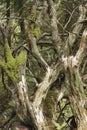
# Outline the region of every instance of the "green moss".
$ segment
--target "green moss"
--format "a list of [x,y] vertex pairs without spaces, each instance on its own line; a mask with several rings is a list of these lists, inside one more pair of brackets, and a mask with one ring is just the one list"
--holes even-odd
[[40,34],[41,30],[40,32],[40,28],[39,25],[36,24],[36,15],[32,13],[29,17],[30,22],[29,27],[29,33],[33,34],[34,36],[34,37],[38,38]]
[[0,63],[0,65],[5,71],[8,76],[9,78],[10,76],[10,79],[14,82],[18,82],[20,78],[19,75],[19,70],[18,72],[19,67],[25,63],[26,61],[26,52],[24,52],[24,51],[19,54],[15,59],[12,55],[12,54],[11,50],[8,44],[6,42],[5,46],[5,50],[6,62],[4,62],[4,61]]
[[17,56],[15,60],[16,60],[16,66],[18,67],[24,64],[25,63],[27,58],[26,53],[24,50],[23,52],[22,52]]
[[6,64],[3,60],[3,62],[0,62],[0,67],[5,68],[6,68]]
[[0,65],[4,70],[8,76],[9,78],[10,76],[10,78],[13,82],[17,82],[18,78],[17,68],[15,64],[9,64],[9,62],[5,63],[6,62],[1,62]]
[[33,23],[30,27],[29,29],[29,33],[33,34],[36,39],[38,39],[38,38],[40,35],[40,27],[37,25]]
[[33,35],[38,39],[38,38],[40,34],[40,27],[38,26],[37,25],[33,31]]
[[36,21],[36,17],[34,13],[32,13],[29,15],[29,19],[31,22],[35,22]]
[[5,44],[4,48],[5,52],[6,61],[9,62],[13,61],[14,59],[12,55],[12,52],[8,44],[9,43],[5,43]]

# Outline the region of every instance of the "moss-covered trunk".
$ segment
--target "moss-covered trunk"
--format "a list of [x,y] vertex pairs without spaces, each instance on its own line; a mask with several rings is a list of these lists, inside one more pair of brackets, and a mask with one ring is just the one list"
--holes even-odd
[[4,70],[9,78],[11,80],[12,84],[9,88],[11,90],[12,94],[13,97],[15,102],[15,106],[16,112],[21,121],[28,125],[35,130],[37,130],[37,128],[35,124],[35,121],[33,117],[34,113],[33,115],[32,107],[29,101],[28,95],[28,91],[26,83],[25,73],[26,65],[25,67],[26,63],[26,58],[27,60],[26,52],[23,50],[19,55],[14,58],[12,54],[12,52],[7,42],[6,43],[7,39],[5,42],[4,51],[5,49],[5,61],[1,62],[0,65]]

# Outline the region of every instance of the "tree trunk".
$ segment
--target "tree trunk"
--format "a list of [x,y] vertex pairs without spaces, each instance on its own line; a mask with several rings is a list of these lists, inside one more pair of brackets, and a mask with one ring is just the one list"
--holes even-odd
[[15,86],[17,90],[15,94],[14,95],[15,104],[16,112],[20,120],[27,125],[29,125],[29,127],[31,130],[34,129],[32,130],[37,130],[37,127],[35,121],[35,117],[32,109],[33,109],[31,102],[29,102],[28,91],[28,89],[26,84],[25,69],[25,65],[24,65],[20,67],[19,71],[20,77],[20,81],[19,82],[15,84]]
[[[54,81],[57,74],[55,73],[58,71],[51,70],[51,69],[47,72],[45,77],[42,83],[39,84],[39,87],[34,100],[33,102],[30,102],[28,96],[28,91],[26,83],[25,72],[25,66],[22,66],[20,69],[20,79],[19,83],[15,84],[17,88],[17,92],[15,98],[15,102],[16,110],[17,114],[21,121],[22,121],[26,124],[30,126],[28,127],[34,130],[55,130],[55,128],[51,120],[53,119],[50,119],[50,122],[49,122],[44,114],[43,104],[46,96],[46,94],[49,88],[50,84]],[[77,130],[86,130],[87,126],[87,111],[84,106],[86,102],[86,98],[84,93],[83,88],[79,74],[78,69],[76,68],[71,68],[71,67],[67,70],[66,75],[66,84],[67,90],[70,90],[69,99],[71,103],[73,112],[76,118],[77,124]],[[52,76],[52,79],[49,80],[50,76]]]
[[[84,31],[82,37],[78,51],[72,52],[74,50],[73,48],[76,41],[83,29],[83,22],[80,21],[86,20],[87,14],[86,6],[84,7],[81,5],[79,9],[80,13],[80,15],[75,25],[74,23],[69,33],[69,38],[67,35],[67,41],[65,37],[64,39],[65,39],[63,43],[62,44],[63,39],[60,37],[63,36],[58,33],[62,32],[58,29],[58,15],[55,8],[59,3],[55,6],[54,1],[52,0],[46,0],[44,4],[45,10],[47,14],[48,19],[46,20],[48,21],[46,26],[44,26],[41,24],[39,25],[43,19],[41,20],[42,17],[41,12],[39,17],[36,16],[40,13],[39,8],[37,8],[38,2],[33,3],[33,7],[29,6],[29,11],[31,8],[30,17],[28,21],[28,15],[27,13],[25,17],[24,15],[24,10],[26,6],[27,8],[27,3],[24,2],[24,0],[19,0],[17,1],[18,5],[19,20],[18,19],[17,22],[18,28],[20,25],[20,31],[18,31],[17,38],[16,36],[17,41],[16,45],[20,43],[24,50],[24,48],[30,53],[26,53],[31,56],[30,62],[32,62],[31,64],[30,70],[34,71],[34,69],[31,69],[32,68],[34,68],[33,64],[34,62],[37,67],[36,63],[40,63],[40,67],[44,67],[42,72],[42,68],[40,68],[40,74],[43,73],[43,76],[45,71],[45,75],[42,81],[43,82],[38,83],[37,88],[36,92],[35,90],[33,101],[29,99],[27,83],[26,82],[26,75],[25,75],[27,55],[24,52],[17,55],[13,56],[11,48],[11,35],[10,18],[10,0],[7,0],[7,25],[8,25],[6,29],[3,29],[2,25],[0,23],[0,29],[3,37],[3,41],[5,42],[4,46],[5,56],[5,61],[0,62],[0,67],[2,67],[6,73],[10,80],[12,84],[11,85],[9,81],[10,89],[12,92],[14,98],[15,104],[15,109],[17,114],[19,118],[25,125],[29,126],[29,130],[54,130],[56,129],[53,123],[54,119],[53,121],[53,117],[52,117],[48,119],[46,115],[48,111],[44,112],[44,105],[46,105],[45,101],[47,97],[48,92],[53,82],[54,83],[59,77],[59,73],[63,72],[65,76],[63,85],[65,85],[64,91],[61,91],[59,96],[58,95],[57,93],[56,97],[57,99],[53,105],[53,110],[55,106],[56,107],[57,107],[57,103],[60,102],[60,101],[64,94],[65,89],[66,89],[68,98],[72,107],[73,115],[75,118],[77,126],[77,130],[86,130],[87,128],[87,108],[85,108],[87,98],[84,92],[82,80],[79,72],[79,68],[81,61],[83,57],[81,57],[84,50],[87,45],[86,43],[87,39],[87,30]],[[52,50],[45,54],[43,51],[44,51],[45,47],[38,47],[38,42],[42,33],[44,33],[44,29],[42,29],[42,26],[46,28],[47,25],[48,26],[47,30],[45,33],[48,32],[50,33],[50,37],[47,36],[46,38],[42,39],[40,39],[44,42],[43,40],[48,40],[49,43],[50,39],[52,43]],[[64,29],[67,25],[67,22],[65,26],[63,29],[63,34],[66,32]],[[47,50],[48,50],[50,46],[48,43],[47,45]],[[61,90],[63,89],[62,87],[62,83],[60,83],[60,88],[62,88]],[[13,38],[13,42],[15,43],[16,41],[14,37]],[[38,74],[36,69],[35,73],[40,76],[42,76]],[[54,114],[54,118],[56,117],[55,114],[56,112],[51,113]],[[24,43],[28,43],[26,48]],[[34,77],[38,78],[35,74],[33,77]],[[42,12],[45,11],[43,7]],[[53,55],[55,55],[54,60],[53,59]],[[22,35],[18,35],[21,32]],[[20,36],[22,36],[22,40],[20,38]],[[30,27],[27,29],[28,25]],[[22,41],[23,44],[19,42]],[[13,87],[13,90],[10,88]],[[51,61],[51,63],[48,62]],[[29,22],[31,23],[26,23]],[[71,32],[72,29],[72,34]],[[49,55],[51,56],[46,56]],[[67,120],[66,123],[67,125]]]
[[69,100],[70,100],[73,112],[76,118],[77,126],[77,130],[86,130],[87,128],[87,110],[85,108],[86,101],[86,97],[84,93],[83,86],[81,82],[81,80],[79,76],[78,69],[77,71],[75,67],[72,71],[73,72],[68,71],[67,74],[66,78],[67,77],[66,81],[69,83],[66,83],[66,86],[69,91],[70,89]]
[[79,65],[80,67],[82,55],[84,51],[86,46],[87,35],[87,31],[86,28],[83,32],[82,38],[81,39],[80,46],[75,56],[71,56],[67,57],[64,59],[63,59],[65,67],[66,75],[66,87],[69,92],[67,93],[70,95],[68,95],[72,108],[74,114],[76,118],[77,126],[77,130],[86,130],[87,128],[87,109],[85,107],[87,100],[87,98],[84,92],[83,84],[80,74],[79,69]]
[[30,102],[28,96],[28,91],[26,83],[25,72],[25,66],[22,66],[19,71],[20,71],[20,81],[16,84],[15,85],[16,89],[17,87],[17,91],[14,97],[15,97],[15,105],[17,114],[21,121],[30,126],[28,127],[34,130],[54,130],[54,125],[53,127],[52,122],[48,122],[45,116],[44,115],[43,105],[45,98],[47,94],[47,92],[52,82],[54,82],[58,75],[57,70],[58,69],[50,69],[49,67],[46,73],[46,75],[43,81],[39,85],[38,92],[37,90],[36,95],[34,101],[35,102]]

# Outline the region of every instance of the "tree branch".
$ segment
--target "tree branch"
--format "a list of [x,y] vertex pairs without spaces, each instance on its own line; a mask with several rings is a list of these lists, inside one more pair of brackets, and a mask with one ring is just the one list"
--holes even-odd
[[83,28],[83,23],[80,23],[80,21],[84,20],[86,17],[87,9],[81,5],[80,4],[79,11],[80,15],[73,30],[72,33],[69,33],[69,37],[67,38],[66,43],[65,49],[67,54],[69,55],[70,51],[69,53],[70,50],[69,49],[69,46],[71,49],[76,40],[79,34]]
[[36,38],[32,35],[34,34],[31,34],[29,35],[30,39],[30,43],[32,52],[36,58],[39,63],[46,69],[48,68],[48,65],[46,61],[44,60],[39,51],[36,43]]
[[52,33],[52,37],[53,43],[58,54],[60,50],[60,48],[61,40],[59,36],[58,37],[59,34],[57,24],[57,14],[56,10],[54,6],[53,0],[47,0],[48,5],[48,9],[50,18]]

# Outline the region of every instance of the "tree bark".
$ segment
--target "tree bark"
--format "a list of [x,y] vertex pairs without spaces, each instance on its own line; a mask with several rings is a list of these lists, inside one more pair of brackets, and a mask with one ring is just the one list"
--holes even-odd
[[[30,102],[28,96],[28,91],[26,83],[25,70],[25,66],[22,66],[19,71],[20,71],[20,81],[16,84],[15,84],[17,88],[17,92],[15,96],[13,97],[15,97],[14,101],[15,99],[15,103],[16,111],[18,116],[21,120],[22,121],[26,124],[30,126],[29,127],[35,130],[54,130],[54,126],[52,125],[50,123],[50,126],[48,121],[47,123],[46,117],[44,115],[43,104],[46,97],[46,96],[51,84],[55,81],[59,73],[55,65],[55,69],[48,68],[44,79],[39,85],[36,94],[35,98],[33,102]],[[50,127],[52,126],[52,128]]]
[[14,93],[15,106],[16,112],[20,120],[27,125],[28,125],[31,130],[33,129],[34,130],[38,130],[38,126],[37,128],[35,121],[36,123],[35,117],[33,112],[33,108],[31,102],[29,100],[28,90],[26,82],[25,72],[25,68],[26,66],[24,65],[20,67],[19,71],[20,77],[20,81],[17,83],[15,85],[16,90],[17,90],[15,94]]
[[[29,42],[29,50],[33,57],[40,65],[42,68],[41,69],[41,73],[43,68],[45,75],[42,81],[43,82],[38,83],[37,90],[35,91],[33,101],[29,99],[27,83],[26,82],[26,77],[25,73],[26,69],[26,59],[27,59],[23,52],[19,54],[20,55],[14,57],[11,50],[7,35],[8,32],[4,29],[2,27],[0,22],[0,26],[1,32],[3,36],[3,40],[5,43],[4,49],[6,58],[4,62],[0,63],[0,67],[2,67],[12,82],[12,84],[10,84],[13,88],[12,92],[15,103],[15,109],[18,116],[21,121],[27,125],[28,125],[30,130],[54,130],[56,129],[52,121],[53,121],[53,117],[49,119],[48,120],[44,112],[44,103],[47,97],[48,92],[51,87],[52,83],[53,83],[57,80],[60,73],[64,71],[65,77],[65,83],[65,87],[63,91],[63,88],[62,88],[59,95],[57,95],[58,98],[53,107],[55,107],[57,103],[61,100],[64,95],[64,91],[67,91],[67,96],[70,102],[72,108],[73,114],[75,117],[77,125],[77,130],[86,130],[87,128],[87,109],[85,108],[85,104],[87,104],[87,98],[84,92],[82,79],[81,78],[79,70],[82,58],[82,55],[84,51],[87,46],[86,44],[87,38],[87,29],[84,30],[80,44],[78,51],[73,55],[71,52],[74,45],[77,39],[79,34],[83,29],[83,24],[81,21],[85,19],[87,14],[87,12],[86,8],[81,5],[79,9],[80,13],[80,15],[72,31],[72,33],[69,32],[69,38],[68,36],[62,44],[62,39],[59,35],[59,31],[57,23],[57,13],[55,7],[54,1],[53,0],[49,0],[45,1],[44,6],[44,7],[41,12],[39,17],[37,17],[36,12],[39,9],[36,9],[36,4],[35,2],[32,8],[31,15],[35,15],[33,21],[33,19],[29,20],[31,21],[31,25],[29,25],[30,29],[33,27],[33,31],[29,30],[28,34],[26,35],[26,33],[27,29],[24,27],[28,27],[28,26],[24,24],[23,10],[22,10],[24,2],[20,0],[19,7],[20,11],[19,12],[20,20],[21,20],[19,24],[21,32],[24,35],[25,34],[28,38],[24,37],[21,39],[23,39]],[[39,52],[44,50],[40,48],[39,48],[37,44],[38,39],[39,41],[39,36],[41,33],[41,28],[42,24],[41,23],[43,11],[48,12],[50,20],[50,32],[52,36],[51,38],[47,37],[48,41],[51,40],[51,44],[50,44],[53,48],[52,52],[51,51],[49,53],[50,57],[47,56],[43,53]],[[51,60],[52,53],[54,53],[56,54],[54,61]],[[8,10],[9,11],[10,0],[8,0],[7,6]],[[44,60],[46,58],[50,58],[50,61],[55,63],[49,63],[48,59]],[[7,16],[11,17],[10,16],[10,12],[7,12]],[[36,36],[35,32],[37,29],[38,36]],[[43,58],[43,54],[46,56]],[[39,27],[37,25],[40,23]],[[18,36],[18,41],[20,41]],[[49,46],[47,43],[47,47]],[[56,52],[53,51],[56,50]],[[31,61],[33,64],[32,60]]]
[[79,71],[79,65],[81,61],[81,57],[84,51],[86,46],[87,34],[87,30],[85,29],[82,36],[79,49],[78,50],[75,56],[70,56],[65,58],[65,61],[64,60],[64,59],[63,59],[65,67],[66,77],[66,87],[69,92],[69,95],[68,95],[70,102],[71,103],[73,112],[76,118],[77,126],[77,130],[86,130],[87,128],[87,108],[86,110],[85,106],[87,99],[86,94],[85,96],[83,85]]

